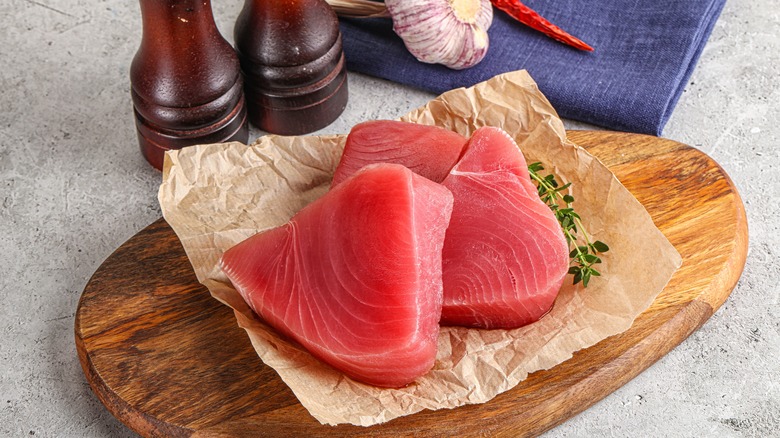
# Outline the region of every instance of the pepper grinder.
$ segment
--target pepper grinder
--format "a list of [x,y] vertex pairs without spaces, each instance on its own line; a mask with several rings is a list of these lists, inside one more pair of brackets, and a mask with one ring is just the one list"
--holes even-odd
[[235,26],[236,47],[244,75],[246,96],[250,122],[262,130],[277,134],[292,135],[309,133],[329,125],[343,112],[348,100],[347,77],[338,20],[335,13],[324,0],[246,0]]
[[138,138],[142,153],[149,163],[158,169],[162,168],[165,151],[192,145],[230,141],[247,142],[248,130],[240,64],[234,50],[218,31],[212,13],[210,0],[140,0],[143,25],[143,34],[140,46],[132,62],[130,75]]

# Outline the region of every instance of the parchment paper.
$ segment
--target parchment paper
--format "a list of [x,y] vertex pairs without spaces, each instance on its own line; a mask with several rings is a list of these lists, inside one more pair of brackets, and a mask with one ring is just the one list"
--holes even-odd
[[561,179],[572,182],[575,205],[589,231],[611,247],[599,269],[604,276],[592,279],[587,289],[572,286],[568,277],[552,311],[538,322],[516,330],[484,330],[442,327],[434,369],[409,386],[401,389],[382,389],[355,382],[311,356],[299,346],[281,338],[253,314],[216,265],[224,250],[257,232],[283,224],[308,203],[325,193],[342,151],[344,136],[300,137],[263,136],[250,146],[236,143],[195,146],[167,153],[159,199],[164,216],[179,237],[200,281],[208,287],[214,297],[233,308],[239,325],[245,328],[260,358],[275,370],[314,417],[322,423],[333,425],[343,423],[368,426],[427,409],[451,408],[470,403],[482,403],[515,386],[531,372],[552,367],[570,358],[572,353],[628,329],[636,317],[649,306],[681,263],[680,255],[654,225],[648,213],[601,162],[567,140],[562,122],[526,71],[503,74],[470,88],[451,90],[406,116],[403,120],[446,127],[467,136],[482,125],[501,127],[516,139],[529,162],[541,161]]

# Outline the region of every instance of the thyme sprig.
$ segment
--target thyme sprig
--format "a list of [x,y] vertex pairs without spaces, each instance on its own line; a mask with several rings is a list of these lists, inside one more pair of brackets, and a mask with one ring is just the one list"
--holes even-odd
[[545,169],[540,162],[535,162],[528,166],[529,173],[537,188],[540,199],[551,208],[560,224],[566,240],[571,251],[568,255],[571,259],[568,273],[573,275],[573,285],[582,282],[586,288],[592,276],[602,276],[593,266],[602,262],[598,254],[609,251],[609,246],[598,240],[592,242],[592,237],[587,232],[582,224],[579,214],[575,212],[572,206],[574,198],[567,190],[572,183],[561,184],[556,180],[554,173],[542,177],[539,172]]

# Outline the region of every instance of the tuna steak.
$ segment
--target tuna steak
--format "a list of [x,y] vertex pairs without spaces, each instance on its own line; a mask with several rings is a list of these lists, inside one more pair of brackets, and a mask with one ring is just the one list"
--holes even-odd
[[354,126],[347,138],[344,152],[333,177],[332,188],[367,164],[384,162],[401,164],[414,172],[435,182],[443,181],[460,156],[467,139],[456,133],[439,127],[396,121],[379,120],[366,122]]
[[454,207],[443,250],[443,273],[444,295],[441,324],[486,328],[514,328],[535,322],[551,309],[568,268],[568,247],[558,222],[550,208],[541,201],[530,177],[524,157],[515,142],[501,129],[487,127],[476,130],[467,145],[463,156],[443,182],[454,195]]
[[402,387],[427,372],[433,365],[436,353],[442,297],[441,257],[444,238],[452,207],[452,196],[447,189],[395,164],[377,164],[363,169],[299,212],[285,225],[253,236],[228,250],[221,259],[222,269],[252,309],[276,330],[298,342],[315,356],[356,380],[383,387]]

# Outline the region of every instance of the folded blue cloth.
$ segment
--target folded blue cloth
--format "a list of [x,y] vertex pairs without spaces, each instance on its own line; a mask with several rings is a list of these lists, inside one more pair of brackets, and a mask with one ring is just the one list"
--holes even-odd
[[582,52],[557,42],[521,24],[496,9],[493,23],[489,31],[490,49],[480,64],[469,69],[458,71],[417,61],[405,48],[400,38],[394,33],[390,19],[341,19],[345,53],[349,69],[438,93],[462,86],[470,86],[503,72],[526,69],[562,117],[583,121],[612,129],[660,135],[684,89],[726,0],[526,0],[524,3],[558,26],[594,47],[595,52]]

